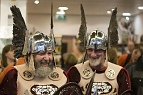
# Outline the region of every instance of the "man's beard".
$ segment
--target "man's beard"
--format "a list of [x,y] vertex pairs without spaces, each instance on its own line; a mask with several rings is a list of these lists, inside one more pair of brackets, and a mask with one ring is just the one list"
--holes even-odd
[[103,58],[103,56],[99,56],[101,57],[91,58],[89,58],[89,62],[91,66],[96,66],[100,65]]
[[[40,63],[36,63],[35,68],[36,68],[35,71],[35,76],[40,77],[45,77],[49,75],[53,70],[53,66],[52,62],[46,61],[44,60],[44,62],[42,60]],[[43,66],[40,64],[44,63],[45,65],[45,61],[47,65],[48,66]]]

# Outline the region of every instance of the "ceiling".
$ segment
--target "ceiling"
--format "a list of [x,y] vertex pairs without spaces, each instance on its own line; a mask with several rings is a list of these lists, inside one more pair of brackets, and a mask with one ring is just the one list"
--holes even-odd
[[143,6],[143,0],[38,0],[41,2],[38,5],[34,4],[34,0],[27,0],[27,8],[28,14],[50,14],[50,12],[51,8],[50,8],[52,1],[53,3],[53,11],[54,15],[58,10],[58,7],[63,6],[65,6],[69,8],[67,11],[65,11],[67,15],[80,15],[80,4],[84,4],[83,5],[85,13],[85,15],[108,15],[107,12],[107,11],[112,9],[116,7],[117,7],[118,12],[117,15],[120,16],[121,16],[123,12],[127,12],[131,13],[132,16],[139,15],[137,14],[143,13],[143,10],[138,10],[137,6]]

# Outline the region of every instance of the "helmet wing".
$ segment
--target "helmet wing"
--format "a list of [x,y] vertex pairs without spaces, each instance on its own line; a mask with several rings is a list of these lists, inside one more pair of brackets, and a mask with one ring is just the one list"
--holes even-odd
[[81,41],[80,44],[80,45],[85,47],[86,45],[86,35],[87,29],[86,24],[86,20],[83,7],[81,3],[80,7],[81,11],[81,23],[79,31],[79,35],[78,33],[79,37],[77,38]]
[[14,5],[15,6],[10,7],[11,13],[12,11],[13,20],[14,24],[13,25],[13,36],[12,43],[14,47],[14,55],[15,53],[14,57],[17,58],[18,58],[24,55],[22,53],[24,47],[25,39],[25,37],[27,29],[25,22],[21,13],[20,9],[18,8]]
[[118,42],[118,31],[117,30],[118,26],[116,18],[117,10],[117,8],[115,8],[112,13],[109,25],[108,30],[108,48],[109,48],[117,44]]

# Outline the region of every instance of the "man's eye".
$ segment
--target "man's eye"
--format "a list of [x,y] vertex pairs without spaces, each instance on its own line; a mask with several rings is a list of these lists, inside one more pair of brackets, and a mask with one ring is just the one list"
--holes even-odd
[[42,55],[46,54],[44,53],[46,52],[40,52],[37,54]]
[[88,51],[93,51],[93,49],[88,49]]
[[100,53],[104,51],[101,49],[97,49],[99,50],[95,50],[95,52]]

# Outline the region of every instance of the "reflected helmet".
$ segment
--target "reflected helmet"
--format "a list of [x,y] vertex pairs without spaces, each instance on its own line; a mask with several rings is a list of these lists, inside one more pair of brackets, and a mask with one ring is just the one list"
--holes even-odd
[[104,33],[105,32],[103,32],[99,30],[95,30],[91,32],[88,36],[86,47],[86,49],[87,49],[91,48],[96,50],[97,49],[101,49],[106,50],[107,48],[107,38]]
[[51,38],[44,34],[39,32],[36,32],[35,34],[30,37],[29,42],[30,43],[29,46],[29,53],[36,53],[40,51],[42,51],[46,52],[48,50],[52,50],[53,51],[52,41]]

